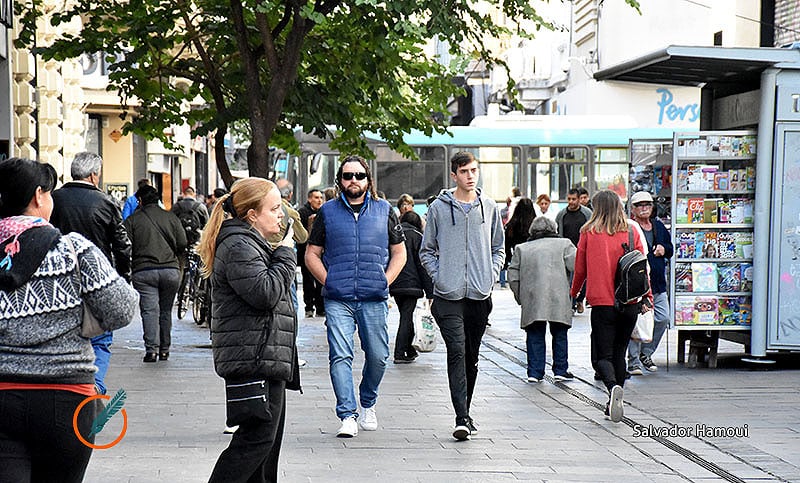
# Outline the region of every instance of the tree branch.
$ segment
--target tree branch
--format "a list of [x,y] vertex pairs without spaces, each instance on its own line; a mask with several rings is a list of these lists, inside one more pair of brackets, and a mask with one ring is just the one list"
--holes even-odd
[[278,71],[279,66],[279,62],[273,39],[272,32],[269,26],[268,20],[265,14],[261,12],[256,12],[256,23],[260,32],[264,50],[264,54],[266,58],[269,67],[272,72]]

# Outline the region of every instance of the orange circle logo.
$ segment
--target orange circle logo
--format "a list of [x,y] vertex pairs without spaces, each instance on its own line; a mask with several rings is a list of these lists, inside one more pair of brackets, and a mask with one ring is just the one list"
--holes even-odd
[[110,400],[111,396],[98,394],[89,397],[82,401],[77,407],[73,415],[73,429],[75,434],[81,443],[93,449],[107,449],[114,446],[120,442],[126,434],[128,423],[126,409],[121,409],[120,411],[123,417],[123,426],[121,431],[117,438],[105,445],[96,445],[86,440],[81,434],[78,427],[78,417],[80,412],[84,406],[93,400],[98,399]]

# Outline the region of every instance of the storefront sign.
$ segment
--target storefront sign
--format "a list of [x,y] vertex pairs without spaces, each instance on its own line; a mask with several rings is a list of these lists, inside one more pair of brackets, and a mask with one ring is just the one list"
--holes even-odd
[[694,122],[699,119],[700,111],[700,106],[696,103],[681,105],[675,102],[672,92],[666,88],[660,88],[655,91],[660,96],[657,104],[659,108],[658,125],[663,125],[665,120],[674,121],[678,120],[683,121]]

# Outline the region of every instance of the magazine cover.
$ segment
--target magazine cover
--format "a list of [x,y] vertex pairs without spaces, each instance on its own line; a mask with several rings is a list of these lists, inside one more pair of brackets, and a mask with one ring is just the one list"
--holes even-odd
[[678,198],[676,205],[676,223],[683,224],[688,223],[688,199],[684,198]]
[[719,258],[718,233],[709,231],[705,233],[705,237],[703,249],[703,258]]
[[740,291],[744,292],[748,292],[752,291],[753,275],[753,267],[751,263],[739,263],[740,273]]
[[728,259],[737,258],[736,241],[735,243],[736,234],[731,232],[721,232],[717,234],[718,256],[719,258]]
[[741,272],[739,264],[733,263],[718,264],[718,272],[719,276],[718,285],[719,292],[741,292]]
[[676,304],[675,313],[675,325],[695,325],[694,312],[694,297],[676,297],[675,304]]
[[688,201],[687,211],[688,223],[703,223],[704,215],[704,198],[689,198]]
[[675,276],[675,288],[676,292],[692,292],[693,290],[691,263],[676,263]]
[[691,265],[693,292],[718,292],[718,277],[717,264],[715,263],[699,262],[693,262]]
[[678,247],[678,251],[677,258],[695,258],[695,234],[690,232],[683,232],[679,234]]
[[735,245],[736,257],[740,258],[751,259],[753,255],[753,232],[738,232],[734,234],[735,238]]
[[718,299],[715,297],[695,297],[694,302],[694,320],[696,325],[719,325]]
[[741,321],[740,305],[740,301],[744,297],[720,297],[718,302],[719,306],[719,320],[721,325],[740,325]]
[[695,249],[695,253],[694,258],[705,258],[705,249],[706,231],[699,231],[694,233],[695,237],[695,243],[694,245]]

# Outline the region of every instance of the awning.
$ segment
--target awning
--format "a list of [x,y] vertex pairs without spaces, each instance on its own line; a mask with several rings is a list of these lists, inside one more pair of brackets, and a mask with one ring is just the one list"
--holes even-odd
[[767,48],[700,47],[682,46],[670,46],[664,49],[596,72],[593,77],[598,80],[611,80],[701,87],[705,84],[714,83],[754,83],[758,85],[760,74],[767,68],[779,63],[800,63],[800,49]]

